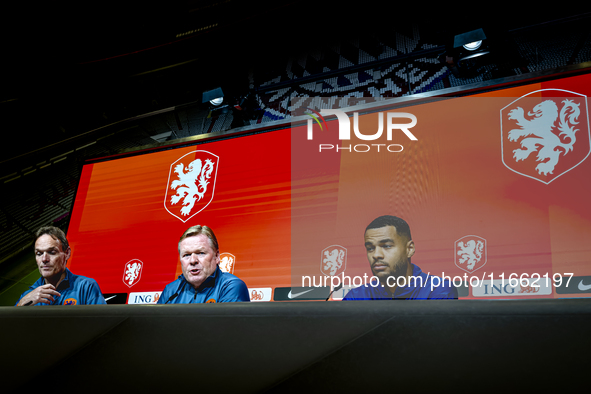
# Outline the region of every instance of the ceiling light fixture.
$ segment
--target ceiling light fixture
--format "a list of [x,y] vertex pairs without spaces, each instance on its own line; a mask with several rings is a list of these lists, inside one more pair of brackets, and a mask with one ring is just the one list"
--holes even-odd
[[463,45],[464,48],[471,51],[477,50],[482,44],[482,40],[477,40],[479,41],[475,41],[467,43]]
[[216,88],[203,92],[202,99],[202,103],[205,103],[209,101],[212,105],[217,106],[218,106],[222,104],[224,95],[222,90],[220,86]]

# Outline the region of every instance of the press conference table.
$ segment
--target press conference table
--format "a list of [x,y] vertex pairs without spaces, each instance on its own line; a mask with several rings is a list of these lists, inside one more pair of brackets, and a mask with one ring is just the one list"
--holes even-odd
[[591,351],[591,299],[541,300],[520,301],[415,301],[285,302],[182,305],[119,305],[0,308],[2,392],[39,388],[50,382],[49,392],[179,392],[183,391],[252,393],[259,392],[367,392],[384,389],[412,392],[510,392],[526,390],[562,391],[577,389],[586,382]]

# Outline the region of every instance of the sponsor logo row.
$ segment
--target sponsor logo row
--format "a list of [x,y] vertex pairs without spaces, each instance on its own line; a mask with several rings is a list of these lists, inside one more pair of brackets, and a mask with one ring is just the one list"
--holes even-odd
[[[156,304],[158,301],[162,292],[160,291],[152,291],[150,292],[141,292],[121,293],[109,293],[103,295],[108,304]],[[252,302],[271,301],[272,295],[272,288],[249,288],[250,297]]]
[[[285,301],[306,300],[325,300],[330,295],[331,287],[283,287],[275,288],[275,292],[271,287],[264,288],[248,288],[250,296],[251,302]],[[103,294],[108,304],[156,304],[160,297],[162,291],[154,291],[150,292],[113,293]]]
[[[332,292],[330,286],[320,287],[279,287],[274,289],[269,287],[261,288],[249,288],[250,299],[254,302],[283,301],[316,301],[329,299],[341,301],[354,286],[345,285]],[[553,282],[535,281],[530,278],[515,284],[505,280],[497,279],[480,281],[477,286],[472,286],[472,296],[477,297],[505,297],[551,295]],[[152,292],[143,292],[121,293],[103,294],[108,304],[156,304],[161,294],[160,290]],[[591,294],[591,276],[575,276],[570,280],[564,280],[558,285],[554,286],[557,294]],[[460,284],[455,283],[460,298],[469,296],[469,284],[465,283]]]

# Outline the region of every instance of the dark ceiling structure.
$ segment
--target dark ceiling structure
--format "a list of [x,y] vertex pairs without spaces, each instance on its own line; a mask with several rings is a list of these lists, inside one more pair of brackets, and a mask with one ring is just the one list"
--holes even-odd
[[202,92],[224,83],[239,95],[249,90],[247,72],[255,68],[260,72],[284,66],[286,57],[295,52],[330,44],[336,40],[370,36],[393,37],[396,30],[410,24],[419,25],[423,35],[430,35],[440,47],[446,46],[455,34],[486,26],[500,37],[508,32],[532,27],[552,29],[552,23],[561,20],[575,20],[590,16],[582,9],[531,9],[531,5],[504,7],[500,5],[479,12],[413,4],[399,5],[392,2],[373,1],[347,5],[340,2],[321,2],[317,4],[296,0],[281,2],[262,0],[243,2],[235,0],[185,0],[153,5],[138,1],[126,2],[109,1],[90,4],[46,4],[34,7],[24,3],[9,6],[4,12],[10,22],[3,26],[3,81],[0,99],[4,143],[7,147],[2,165],[7,165],[13,159],[120,120],[200,100]]

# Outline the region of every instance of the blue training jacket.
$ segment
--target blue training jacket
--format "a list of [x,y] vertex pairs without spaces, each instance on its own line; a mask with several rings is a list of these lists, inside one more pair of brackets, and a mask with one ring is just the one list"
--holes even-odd
[[216,303],[223,302],[249,302],[250,298],[246,284],[240,279],[231,273],[222,272],[218,266],[213,274],[206,279],[197,290],[192,285],[187,282],[182,274],[174,281],[166,286],[157,303],[160,304]]
[[[49,304],[39,303],[33,305],[79,305],[102,304],[107,304],[100,290],[98,283],[94,279],[79,275],[75,275],[66,267],[66,274],[64,279],[59,284],[57,290],[61,295],[55,299],[53,303]],[[26,295],[36,288],[45,284],[44,278],[40,277],[27,291],[22,294],[16,304]]]

